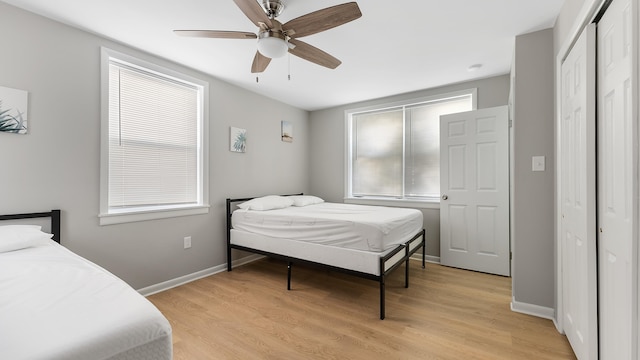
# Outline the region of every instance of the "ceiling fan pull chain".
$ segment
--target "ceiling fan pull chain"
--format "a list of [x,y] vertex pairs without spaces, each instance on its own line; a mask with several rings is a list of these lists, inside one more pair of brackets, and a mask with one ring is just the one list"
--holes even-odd
[[256,76],[256,83],[259,83],[259,78],[260,77]]
[[291,57],[289,53],[287,57],[288,59],[288,79],[290,82],[291,78],[291,70],[290,72],[291,64]]

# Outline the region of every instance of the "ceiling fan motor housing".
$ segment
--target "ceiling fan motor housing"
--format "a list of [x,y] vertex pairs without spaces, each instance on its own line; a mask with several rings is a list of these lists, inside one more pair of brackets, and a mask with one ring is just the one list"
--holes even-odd
[[262,0],[262,6],[269,17],[269,18],[273,19],[281,14],[284,8],[284,3],[280,0]]

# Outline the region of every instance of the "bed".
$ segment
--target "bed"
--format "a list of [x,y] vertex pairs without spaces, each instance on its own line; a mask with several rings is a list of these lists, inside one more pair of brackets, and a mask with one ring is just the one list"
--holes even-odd
[[283,260],[287,263],[287,290],[291,289],[292,264],[306,264],[377,281],[379,285],[380,320],[385,319],[385,277],[405,263],[405,287],[409,287],[409,258],[422,248],[422,267],[425,268],[425,233],[422,214],[419,210],[374,206],[328,203],[317,197],[300,194],[288,195],[270,195],[261,197],[231,198],[226,199],[227,225],[227,270],[232,271],[232,250],[237,249]]
[[[5,215],[0,215],[0,291],[0,359],[62,359],[69,360],[108,359],[112,360],[157,359],[172,359],[172,337],[170,324],[155,306],[123,281],[102,268],[68,250],[60,245],[60,210],[54,210],[49,212]],[[40,226],[32,224],[44,220],[35,218],[51,218],[50,233],[43,232]]]

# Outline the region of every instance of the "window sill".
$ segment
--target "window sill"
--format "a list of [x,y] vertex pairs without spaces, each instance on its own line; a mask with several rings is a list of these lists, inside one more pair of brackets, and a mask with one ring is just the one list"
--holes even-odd
[[351,204],[371,205],[384,206],[407,207],[421,209],[440,209],[440,202],[437,200],[430,201],[426,200],[422,200],[392,199],[363,198],[362,198],[344,198],[344,202]]
[[182,208],[163,209],[130,211],[131,212],[111,213],[107,213],[99,214],[99,219],[100,225],[108,225],[134,222],[169,218],[192,215],[205,214],[209,212],[209,205],[202,205],[198,206],[194,206]]

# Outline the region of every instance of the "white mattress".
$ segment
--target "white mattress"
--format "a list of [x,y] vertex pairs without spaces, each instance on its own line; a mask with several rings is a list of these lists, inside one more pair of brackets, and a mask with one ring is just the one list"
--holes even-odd
[[63,359],[67,360],[108,359],[172,359],[171,325],[155,306],[120,279],[98,266],[75,254],[56,243],[49,244],[0,254],[0,359]]
[[293,206],[281,209],[261,211],[238,209],[233,212],[232,225],[234,229],[249,232],[274,238],[290,239],[323,245],[327,245],[358,250],[380,252],[393,248],[414,235],[423,228],[423,215],[419,210],[402,208],[331,203],[321,203],[302,207]]

